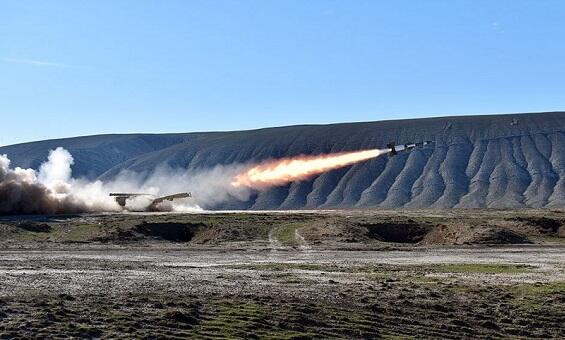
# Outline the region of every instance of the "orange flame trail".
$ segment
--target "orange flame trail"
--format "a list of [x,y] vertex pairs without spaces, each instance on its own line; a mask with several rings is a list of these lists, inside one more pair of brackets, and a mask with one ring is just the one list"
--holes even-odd
[[340,168],[374,158],[378,157],[390,151],[390,149],[372,149],[352,152],[344,152],[314,156],[301,156],[264,162],[235,177],[231,184],[235,187],[245,186],[253,188],[263,188],[268,186],[281,185],[289,182],[303,180],[315,175],[328,171]]

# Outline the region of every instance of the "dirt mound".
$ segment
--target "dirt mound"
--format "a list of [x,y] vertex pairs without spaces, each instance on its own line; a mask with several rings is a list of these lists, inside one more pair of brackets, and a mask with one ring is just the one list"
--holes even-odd
[[225,223],[219,223],[208,226],[196,235],[192,241],[193,243],[206,244],[217,244],[227,242],[238,242],[247,241],[264,240],[268,238],[268,234],[270,227],[270,223],[252,221],[231,223],[228,221]]
[[149,223],[143,222],[137,226],[134,230],[142,235],[155,237],[174,242],[189,242],[193,237],[197,230],[203,226],[202,224],[184,223]]
[[224,226],[215,226],[206,230],[205,230],[192,240],[196,243],[204,244],[209,243],[218,243],[234,241],[240,241],[243,239],[251,240],[252,238],[243,236],[241,230],[237,228],[232,228]]
[[16,223],[16,227],[22,229],[33,232],[42,232],[47,233],[51,231],[52,227],[49,225],[45,223],[38,223],[30,221],[23,221],[17,224]]
[[336,242],[351,243],[366,242],[371,239],[367,236],[367,230],[363,225],[347,221],[339,221],[332,220],[319,222],[314,221],[307,224],[300,230],[300,234],[304,237],[307,242],[314,244],[318,244],[326,242]]
[[532,243],[528,238],[511,230],[500,227],[488,226],[442,226],[437,227],[427,235],[423,243],[428,244],[454,245],[469,244],[528,244]]
[[367,229],[367,236],[372,239],[376,239],[383,242],[404,243],[417,243],[423,240],[426,235],[432,230],[431,226],[424,225],[413,223],[396,223],[388,222],[386,223],[381,223],[365,225]]
[[488,227],[481,230],[472,234],[473,238],[472,243],[481,244],[527,244],[532,243],[526,237],[519,234],[513,231],[507,229],[492,227]]

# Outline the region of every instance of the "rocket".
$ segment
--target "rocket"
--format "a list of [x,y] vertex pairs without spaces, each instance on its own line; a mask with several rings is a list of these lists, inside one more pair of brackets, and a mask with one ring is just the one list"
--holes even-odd
[[389,156],[393,156],[397,154],[398,152],[403,151],[410,151],[415,148],[418,147],[422,147],[433,143],[433,141],[422,141],[424,142],[410,143],[398,145],[395,145],[395,142],[391,142],[387,144],[387,148],[390,149]]

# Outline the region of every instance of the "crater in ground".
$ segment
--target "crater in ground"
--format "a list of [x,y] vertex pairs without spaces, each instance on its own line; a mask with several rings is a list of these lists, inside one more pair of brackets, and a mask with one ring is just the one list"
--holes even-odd
[[517,217],[510,219],[516,221],[521,222],[538,229],[542,233],[546,234],[551,233],[557,233],[562,225],[564,225],[564,222],[560,220],[544,217],[534,217],[528,216],[530,217]]
[[144,222],[136,226],[135,231],[146,236],[151,236],[174,242],[189,242],[194,236],[197,230],[203,226],[203,224],[197,223],[146,223]]
[[385,242],[404,243],[417,243],[423,240],[424,237],[432,230],[431,226],[412,223],[401,223],[387,222],[385,223],[378,223],[365,225],[368,231],[366,235],[372,239],[374,239]]

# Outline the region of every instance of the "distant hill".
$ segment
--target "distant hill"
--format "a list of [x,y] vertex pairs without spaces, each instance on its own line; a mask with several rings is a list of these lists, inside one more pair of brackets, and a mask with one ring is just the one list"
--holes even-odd
[[73,175],[77,177],[86,177],[90,179],[94,179],[109,169],[130,159],[153,151],[160,150],[184,141],[186,134],[163,134],[159,135],[151,134],[113,134],[111,135],[99,135],[40,141],[0,147],[0,154],[7,154],[11,160],[13,166],[37,169],[42,162],[46,161],[50,150],[60,146],[70,151],[74,158]]
[[122,170],[149,171],[161,164],[190,169],[206,168],[219,164],[241,163],[302,154],[314,154],[382,147],[392,140],[401,143],[435,140],[435,145],[393,157],[387,156],[323,174],[308,181],[298,182],[264,191],[247,203],[229,202],[220,208],[283,209],[372,207],[391,208],[451,207],[474,208],[565,207],[565,112],[523,114],[449,117],[324,125],[307,125],[271,128],[247,131],[173,134],[102,135],[42,141],[0,147],[0,154],[7,153],[15,166],[36,168],[46,159],[48,150],[60,146],[69,150],[75,158],[73,174],[90,178],[111,178]]

